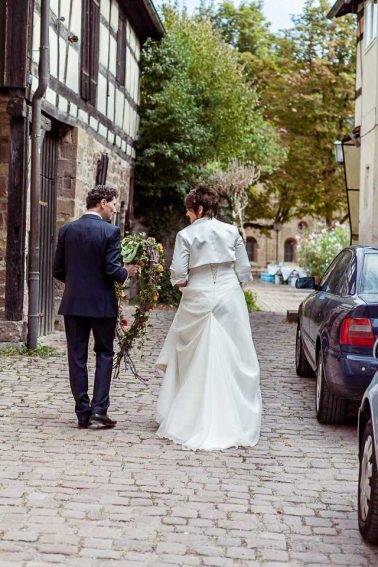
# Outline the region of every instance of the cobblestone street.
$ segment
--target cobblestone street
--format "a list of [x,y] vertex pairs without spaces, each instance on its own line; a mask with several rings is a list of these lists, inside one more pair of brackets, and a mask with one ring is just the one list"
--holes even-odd
[[297,378],[294,368],[295,325],[286,323],[282,313],[263,312],[252,315],[253,333],[261,364],[264,409],[261,441],[255,448],[228,449],[222,452],[191,452],[155,436],[154,408],[160,382],[153,365],[174,313],[170,310],[157,310],[152,317],[153,329],[138,365],[144,376],[150,376],[150,385],[147,389],[128,376],[113,384],[110,415],[119,421],[116,430],[77,430],[69,386],[63,336],[57,335],[53,342],[58,352],[47,360],[23,357],[1,357],[0,392],[1,459],[0,468],[0,566],[32,567],[62,565],[86,567],[147,565],[250,566],[373,566],[378,564],[378,550],[362,542],[357,525],[356,499],[358,466],[355,422],[339,427],[319,425],[313,415],[315,380]]

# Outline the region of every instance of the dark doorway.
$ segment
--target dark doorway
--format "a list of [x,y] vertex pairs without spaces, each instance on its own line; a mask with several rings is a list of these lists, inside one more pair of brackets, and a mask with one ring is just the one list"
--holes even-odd
[[289,239],[285,240],[284,247],[284,261],[287,262],[295,262],[296,260],[296,243],[295,239]]
[[258,245],[257,244],[257,240],[253,237],[247,237],[246,242],[246,248],[248,256],[250,262],[257,262],[257,249]]
[[53,128],[52,130],[45,133],[42,145],[41,160],[41,189],[40,212],[40,262],[39,266],[40,276],[40,314],[41,312],[39,335],[45,335],[52,333],[54,329],[54,291],[53,268],[55,240],[56,218],[57,186],[56,182],[57,164],[57,150],[58,140]]

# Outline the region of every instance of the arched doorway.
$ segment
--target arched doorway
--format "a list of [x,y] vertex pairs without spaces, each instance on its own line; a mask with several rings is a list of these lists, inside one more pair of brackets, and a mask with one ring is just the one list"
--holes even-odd
[[250,262],[253,262],[257,263],[257,249],[258,245],[257,244],[257,240],[253,237],[247,237],[246,242],[246,248],[248,256]]
[[294,238],[290,238],[285,240],[284,247],[284,261],[287,262],[291,263],[296,261],[296,242]]

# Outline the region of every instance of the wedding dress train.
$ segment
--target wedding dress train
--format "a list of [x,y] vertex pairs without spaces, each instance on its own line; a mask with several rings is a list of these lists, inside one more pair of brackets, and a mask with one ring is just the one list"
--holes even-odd
[[157,407],[158,436],[170,439],[191,449],[222,449],[233,446],[254,446],[258,441],[260,432],[261,410],[261,397],[259,385],[259,366],[252,339],[248,312],[243,292],[231,261],[223,264],[213,264],[191,269],[187,287],[182,288],[182,299],[157,362],[158,368],[165,372]]

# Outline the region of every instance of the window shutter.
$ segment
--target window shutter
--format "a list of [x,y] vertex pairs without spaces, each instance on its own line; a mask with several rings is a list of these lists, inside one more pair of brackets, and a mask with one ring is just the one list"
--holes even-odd
[[92,0],[91,5],[92,3],[91,25],[90,34],[91,40],[90,44],[91,49],[90,66],[90,101],[92,105],[96,105],[97,97],[97,89],[99,65],[99,36],[100,14],[100,8],[98,0]]
[[83,0],[82,25],[81,60],[80,87],[80,94],[82,99],[89,102],[94,105],[96,104],[99,60],[99,35],[100,9],[98,0]]
[[82,5],[82,26],[81,49],[81,62],[80,85],[80,94],[82,99],[86,101],[90,99],[90,23],[90,17],[92,0],[83,0]]
[[125,18],[120,15],[119,22],[117,41],[117,80],[120,85],[125,86],[125,76],[126,54],[126,48],[127,50],[126,41],[126,22]]

